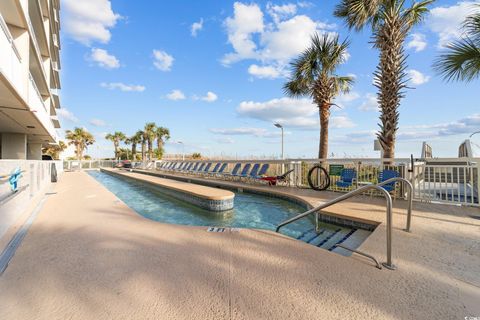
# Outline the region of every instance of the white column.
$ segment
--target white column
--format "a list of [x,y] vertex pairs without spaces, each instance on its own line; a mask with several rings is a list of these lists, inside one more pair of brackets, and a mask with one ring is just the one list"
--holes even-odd
[[7,133],[1,133],[1,159],[18,159],[27,160],[27,134]]
[[30,160],[42,160],[42,144],[40,143],[27,143],[27,159]]

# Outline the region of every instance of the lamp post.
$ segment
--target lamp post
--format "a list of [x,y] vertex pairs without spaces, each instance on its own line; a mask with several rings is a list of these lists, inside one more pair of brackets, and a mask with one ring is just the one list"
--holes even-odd
[[181,141],[177,141],[177,143],[182,145],[182,161],[186,160],[185,159],[185,146],[183,142]]
[[471,138],[475,135],[480,133],[480,131],[477,131],[473,133],[468,137]]
[[281,158],[283,161],[284,157],[284,129],[282,125],[278,123],[275,123],[274,126],[281,129]]

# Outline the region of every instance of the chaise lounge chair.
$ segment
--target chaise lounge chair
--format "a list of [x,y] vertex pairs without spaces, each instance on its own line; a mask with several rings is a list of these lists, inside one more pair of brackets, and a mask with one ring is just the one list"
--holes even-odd
[[343,188],[350,188],[353,184],[354,182],[357,178],[357,173],[355,169],[342,169],[341,173],[340,180],[336,182],[336,186]]

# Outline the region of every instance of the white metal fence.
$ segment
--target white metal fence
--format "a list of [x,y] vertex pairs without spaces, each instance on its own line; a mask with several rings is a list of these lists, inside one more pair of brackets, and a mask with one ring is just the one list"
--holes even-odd
[[[347,192],[366,184],[375,184],[379,182],[379,176],[380,172],[387,169],[399,172],[400,176],[407,179],[412,183],[414,190],[414,200],[420,201],[459,204],[471,206],[480,206],[479,193],[480,158],[459,158],[416,160],[406,158],[396,159],[387,165],[388,159],[371,159],[362,158],[358,159],[328,159],[326,167],[331,181],[329,191]],[[213,160],[163,160],[147,163],[133,163],[134,167],[154,170],[159,168],[163,162],[174,162],[179,166],[183,163],[202,162],[215,164],[219,162],[228,164],[225,172],[230,172],[237,163],[245,164],[250,163],[270,164],[267,176],[277,176],[293,169],[287,180],[289,187],[309,188],[307,178],[310,168],[319,163],[319,159],[256,160]],[[64,161],[65,170],[94,169],[102,167],[114,167],[117,162],[110,160],[91,160],[87,161]],[[355,169],[357,177],[350,187],[341,187],[336,183],[342,179],[341,174],[342,169]],[[401,198],[406,194],[402,185],[398,184],[393,192],[395,196]]]

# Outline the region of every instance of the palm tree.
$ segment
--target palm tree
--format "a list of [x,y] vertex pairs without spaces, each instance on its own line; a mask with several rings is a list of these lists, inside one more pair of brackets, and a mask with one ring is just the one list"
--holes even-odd
[[44,148],[43,148],[42,152],[51,156],[53,159],[58,160],[60,156],[60,153],[64,151],[67,147],[67,144],[64,143],[66,142],[60,141],[59,142],[57,145],[50,145]]
[[115,160],[118,160],[119,158],[118,150],[120,145],[120,142],[126,139],[126,137],[124,133],[117,131],[112,134],[107,134],[105,137],[105,139],[112,141],[114,144]]
[[81,161],[83,157],[83,153],[85,149],[87,149],[88,145],[92,145],[95,141],[94,136],[85,129],[76,127],[74,130],[67,130],[66,133],[65,138],[70,141],[67,143],[70,145],[74,145],[76,149],[75,154],[76,152],[77,160]]
[[147,144],[148,154],[148,159],[150,162],[153,158],[153,144],[156,134],[156,124],[152,122],[145,124],[144,131],[145,135]]
[[[462,38],[446,45],[447,51],[441,54],[434,64],[434,69],[448,81],[452,80],[469,82],[480,77],[480,12],[477,11],[466,18],[463,24],[464,34]],[[480,6],[478,3],[474,8],[478,9]]]
[[128,139],[131,144],[132,160],[136,161],[137,148],[137,144],[142,142],[142,133],[141,131],[137,131],[137,133],[136,133]]
[[170,132],[168,128],[161,127],[157,127],[156,131],[157,147],[159,153],[163,154],[163,147],[166,140],[170,139]]
[[405,40],[412,27],[420,23],[428,11],[427,7],[435,0],[425,0],[413,3],[408,8],[403,0],[341,0],[335,11],[336,16],[344,19],[349,28],[359,31],[368,25],[372,28],[374,47],[380,50],[380,60],[374,75],[374,83],[378,90],[378,102],[380,106],[380,131],[376,134],[384,151],[384,158],[393,159],[395,154],[396,133],[398,129],[400,100],[405,96],[403,91],[406,87],[406,55],[404,49]]
[[146,159],[146,151],[147,137],[147,133],[144,131],[140,130],[136,133],[139,134],[141,138],[141,155],[142,161],[145,161]]
[[339,42],[339,37],[325,34],[321,36],[314,34],[311,39],[311,45],[295,60],[291,63],[292,69],[292,74],[291,78],[284,86],[284,90],[287,95],[294,97],[309,96],[319,109],[320,123],[320,137],[318,158],[322,159],[326,159],[328,154],[328,129],[331,105],[334,105],[333,100],[340,92],[347,93],[354,81],[352,77],[336,75],[336,69],[345,61],[348,45],[348,41]]

